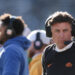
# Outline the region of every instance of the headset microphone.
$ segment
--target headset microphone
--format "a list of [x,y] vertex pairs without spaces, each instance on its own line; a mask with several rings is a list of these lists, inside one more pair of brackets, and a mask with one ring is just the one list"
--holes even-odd
[[64,44],[67,45],[71,43],[73,41],[69,40],[67,41],[65,41]]

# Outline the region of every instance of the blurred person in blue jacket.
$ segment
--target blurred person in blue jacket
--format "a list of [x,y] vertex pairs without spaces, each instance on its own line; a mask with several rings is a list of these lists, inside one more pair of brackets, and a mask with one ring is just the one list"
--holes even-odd
[[21,36],[23,32],[25,24],[24,23],[23,19],[21,17],[17,16],[13,16],[10,14],[3,14],[2,16],[1,14],[0,21],[0,44],[4,45],[3,46],[3,48],[1,48],[0,53],[0,75],[29,75],[28,66],[27,51],[28,47],[29,49],[30,43],[30,42],[26,37],[22,36]]

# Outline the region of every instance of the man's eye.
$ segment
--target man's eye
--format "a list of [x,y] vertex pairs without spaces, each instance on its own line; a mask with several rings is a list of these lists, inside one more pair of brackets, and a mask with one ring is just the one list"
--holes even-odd
[[59,30],[55,30],[55,32],[59,32]]
[[65,29],[64,32],[68,31],[69,30]]

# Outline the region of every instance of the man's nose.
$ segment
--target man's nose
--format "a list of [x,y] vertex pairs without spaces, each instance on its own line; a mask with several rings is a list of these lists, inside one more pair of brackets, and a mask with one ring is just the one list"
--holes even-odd
[[64,38],[62,37],[64,37],[64,33],[62,32],[60,32],[60,37]]

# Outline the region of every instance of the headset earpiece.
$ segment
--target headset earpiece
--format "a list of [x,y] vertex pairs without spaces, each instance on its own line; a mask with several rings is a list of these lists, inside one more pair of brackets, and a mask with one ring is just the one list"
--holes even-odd
[[42,48],[43,44],[41,39],[40,38],[40,32],[37,32],[36,36],[36,40],[34,42],[34,47],[36,50],[40,50]]
[[5,33],[8,38],[14,37],[16,34],[14,29],[12,25],[13,25],[13,20],[14,22],[15,18],[10,18],[10,22],[6,29]]
[[72,32],[71,33],[73,34],[71,35],[75,37],[75,19],[72,24]]
[[48,21],[52,18],[51,17],[47,19],[45,24],[46,36],[48,37],[52,37],[51,26],[52,25],[48,25]]
[[49,26],[45,25],[46,35],[48,37],[52,37],[51,28],[51,26]]

